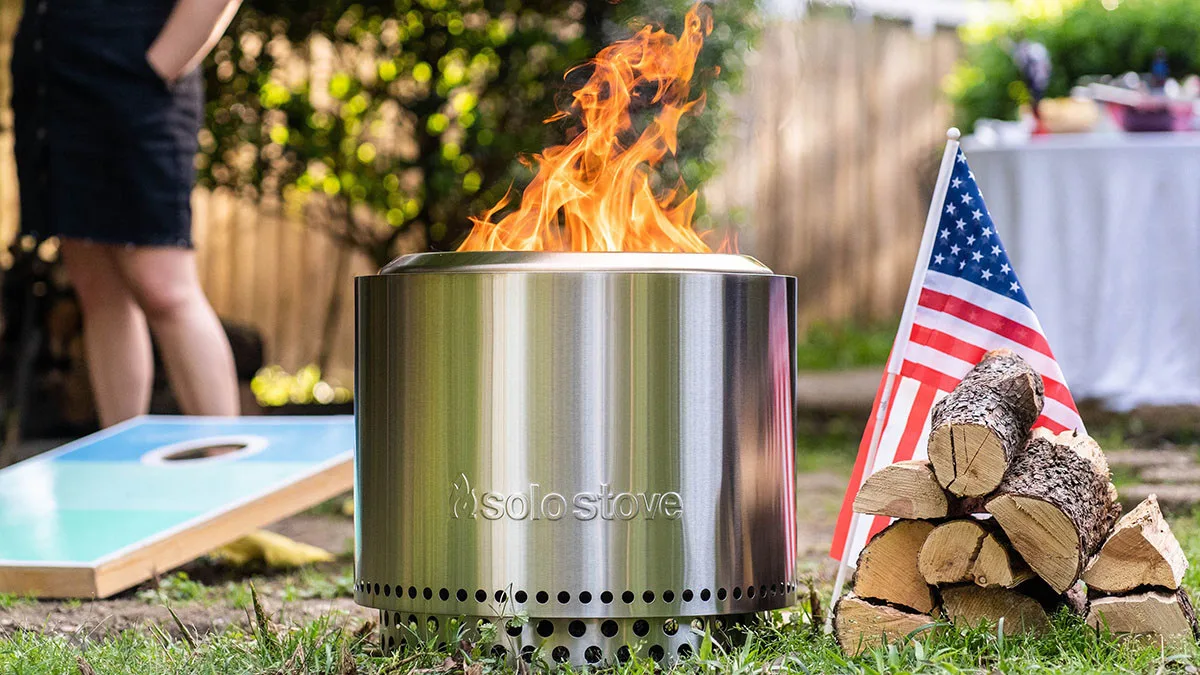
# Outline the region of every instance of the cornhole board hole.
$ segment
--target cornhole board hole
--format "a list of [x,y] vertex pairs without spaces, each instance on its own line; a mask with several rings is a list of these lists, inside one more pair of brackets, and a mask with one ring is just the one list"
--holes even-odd
[[168,571],[256,529],[320,503],[353,488],[354,417],[249,418],[141,417],[0,470],[0,592],[41,597],[104,598]]

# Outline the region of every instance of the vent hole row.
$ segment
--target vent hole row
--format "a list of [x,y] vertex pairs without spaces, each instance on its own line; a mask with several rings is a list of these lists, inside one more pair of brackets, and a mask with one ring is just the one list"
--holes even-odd
[[[723,587],[716,589],[716,600],[723,601],[731,594],[734,600],[740,600],[744,593],[747,598],[772,597],[793,592],[797,589],[797,583],[790,583],[754,586],[734,587],[731,593]],[[420,590],[415,586],[403,587],[398,585],[394,590],[397,599],[406,595],[411,599],[433,600],[435,594],[441,601],[449,601],[452,592],[446,587],[436,591],[428,586]],[[362,593],[392,597],[393,589],[391,585],[365,582],[356,583],[356,589]],[[658,598],[667,603],[675,602],[675,591],[666,590],[658,597],[654,591],[646,590],[641,595],[642,603],[651,604]],[[686,589],[679,595],[683,602],[691,602],[698,596],[701,601],[708,602],[714,594],[706,588],[694,593],[692,589]],[[633,604],[637,598],[635,591],[627,590],[620,594],[620,600],[625,604]],[[559,591],[555,598],[559,604],[570,604],[573,595],[567,591]],[[460,602],[467,602],[472,596],[470,590],[460,588],[453,595]],[[598,597],[602,604],[612,604],[616,598],[611,591],[602,591]],[[538,604],[549,604],[551,595],[545,591],[537,591],[534,597]],[[594,595],[587,591],[581,591],[576,598],[580,604],[591,604]],[[477,589],[473,594],[474,600],[479,603],[488,602],[489,594],[483,589]],[[530,599],[524,590],[518,590],[512,596],[517,604],[524,604]],[[492,596],[498,604],[508,602],[508,592],[498,589]]]
[[[584,658],[590,664],[598,664],[605,659],[603,649],[595,645],[587,647],[584,651]],[[551,656],[555,662],[562,663],[568,662],[572,656],[568,647],[559,645],[552,650]],[[663,646],[656,644],[650,646],[647,653],[655,661],[662,661],[665,655],[665,650]],[[392,651],[398,647],[402,650],[407,647],[407,641],[402,639],[397,643],[395,636],[387,636],[387,650]],[[527,663],[531,663],[536,650],[533,646],[528,645],[521,649],[520,657]],[[491,653],[494,658],[503,659],[507,657],[508,651],[503,645],[492,645]],[[628,646],[622,646],[617,651],[617,658],[622,663],[628,662],[631,658],[631,652]],[[693,650],[689,644],[680,644],[677,649],[678,656],[682,659],[692,656]],[[437,649],[445,650],[445,643],[441,643]]]
[[[386,612],[382,613],[382,623],[385,628],[399,628],[405,626],[415,631],[419,626],[417,615],[410,614],[406,621],[400,612]],[[550,638],[555,632],[555,622],[543,618],[535,624],[535,633],[544,638]],[[587,624],[580,620],[571,620],[567,626],[567,631],[573,638],[583,638],[587,633]],[[602,635],[607,638],[614,638],[619,631],[619,623],[610,619],[602,622],[599,629]],[[524,623],[513,618],[506,623],[505,630],[510,637],[520,637],[524,629]],[[645,619],[638,619],[632,626],[633,633],[639,637],[646,637],[650,632],[650,625]],[[666,619],[660,628],[665,636],[673,636],[678,633],[679,625],[675,619]],[[436,632],[440,626],[437,617],[430,616],[426,619],[428,631]],[[703,624],[698,619],[692,623],[699,629],[703,630]],[[480,619],[485,623],[491,623],[485,619]]]

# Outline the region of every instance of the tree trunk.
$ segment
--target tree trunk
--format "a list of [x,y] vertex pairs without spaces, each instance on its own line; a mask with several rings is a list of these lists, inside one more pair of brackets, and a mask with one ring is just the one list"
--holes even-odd
[[1038,435],[1031,439],[1024,451],[1017,454],[996,494],[987,502],[987,510],[992,513],[1014,547],[1034,571],[1059,593],[1063,593],[1078,580],[1087,561],[1100,547],[1121,512],[1102,456],[1095,443],[1086,437],[1064,434],[1054,438]]
[[1020,357],[1008,350],[1000,349],[988,353],[933,410],[928,452],[940,483],[948,490],[958,496],[980,496],[990,493],[998,486],[1013,456],[1022,449],[1032,426],[1040,414],[1044,403],[1044,386],[1041,377]]

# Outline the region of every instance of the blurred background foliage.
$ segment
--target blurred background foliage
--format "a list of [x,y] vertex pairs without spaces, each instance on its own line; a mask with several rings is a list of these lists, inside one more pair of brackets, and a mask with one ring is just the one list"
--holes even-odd
[[[498,201],[513,182],[520,188],[530,177],[517,158],[570,138],[575,118],[542,124],[556,109],[568,106],[571,90],[589,76],[587,67],[566,74],[608,44],[651,22],[678,34],[690,2],[684,0],[607,2],[550,0],[249,0],[212,54],[208,75],[207,125],[201,137],[200,182],[210,188],[227,188],[254,200],[280,198],[287,208],[304,209],[308,222],[328,229],[382,266],[399,252],[400,242],[419,241],[432,250],[452,250],[466,233],[469,218]],[[713,149],[720,127],[722,93],[739,82],[743,58],[758,34],[754,0],[721,0],[712,5],[716,26],[702,53],[694,94],[707,90],[708,107],[682,127],[678,165],[663,168],[665,180],[680,173],[693,189],[714,173]]]
[[1129,71],[1148,72],[1158,46],[1166,49],[1172,75],[1177,78],[1196,73],[1200,55],[1200,22],[1195,21],[1197,0],[1027,0],[1015,3],[1019,19],[1010,24],[972,26],[960,31],[966,51],[962,62],[945,84],[955,107],[957,124],[969,131],[979,118],[1016,119],[1019,105],[1028,101],[1028,94],[1009,55],[1013,44],[1024,38],[1042,42],[1051,54],[1053,73],[1047,97],[1065,97],[1082,76],[1119,75]]

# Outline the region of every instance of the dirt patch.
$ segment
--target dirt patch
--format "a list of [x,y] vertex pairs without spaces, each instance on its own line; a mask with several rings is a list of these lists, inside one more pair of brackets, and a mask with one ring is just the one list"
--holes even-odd
[[[0,638],[22,629],[41,633],[100,638],[129,629],[143,629],[153,624],[170,634],[179,636],[180,632],[166,605],[149,603],[137,598],[120,598],[98,601],[84,602],[77,605],[54,602],[19,603],[11,609],[0,611]],[[345,621],[347,628],[354,630],[366,620],[376,620],[378,613],[358,606],[349,598],[299,600],[286,602],[279,598],[263,598],[263,604],[273,620],[282,625],[300,625],[326,615]],[[252,611],[236,608],[226,603],[192,603],[170,604],[181,622],[194,637],[219,632],[235,627],[245,631],[250,627]]]
[[801,575],[811,575],[819,581],[827,581],[833,578],[837,570],[836,562],[829,557],[829,553],[837,518],[849,476],[827,471],[798,474],[795,483],[797,497],[797,540],[798,570]]

